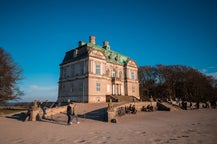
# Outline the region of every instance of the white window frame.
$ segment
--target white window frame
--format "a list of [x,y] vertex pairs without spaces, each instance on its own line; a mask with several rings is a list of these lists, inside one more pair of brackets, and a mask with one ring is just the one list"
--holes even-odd
[[100,92],[101,88],[101,85],[98,81],[96,84],[96,91],[99,92]]
[[134,80],[135,79],[135,75],[133,71],[131,73],[131,79]]
[[113,69],[112,72],[112,77],[115,77],[116,73]]
[[135,93],[135,88],[136,87],[132,86],[132,93]]
[[100,75],[101,73],[101,65],[100,64],[96,64],[96,74]]

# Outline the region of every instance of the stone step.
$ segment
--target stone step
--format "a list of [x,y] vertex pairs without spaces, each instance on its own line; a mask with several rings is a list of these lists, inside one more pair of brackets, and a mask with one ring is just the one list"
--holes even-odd
[[178,107],[173,105],[166,102],[162,102],[160,103],[169,108],[170,108],[170,111],[177,111],[182,110],[182,109]]

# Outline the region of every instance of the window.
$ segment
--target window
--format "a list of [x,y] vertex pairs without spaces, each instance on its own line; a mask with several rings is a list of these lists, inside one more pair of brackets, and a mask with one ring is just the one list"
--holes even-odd
[[112,73],[112,77],[115,77],[115,71],[113,69]]
[[83,63],[79,66],[81,66],[81,74],[84,74],[84,63]]
[[80,83],[79,90],[80,92],[83,91],[83,85],[84,84]]
[[64,84],[62,85],[61,86],[62,91],[65,91],[65,85]]
[[96,83],[96,91],[100,91],[100,83]]
[[131,72],[131,79],[134,80],[135,78],[134,72]]
[[135,88],[136,87],[132,86],[132,93],[135,93]]
[[82,75],[83,73],[83,64],[82,63],[78,65],[79,67],[79,75]]
[[66,78],[67,76],[66,70],[65,72],[64,70],[63,78]]
[[74,65],[72,65],[71,68],[71,75],[73,78],[74,74]]
[[72,83],[71,85],[71,91],[73,94],[74,91],[74,87]]
[[78,52],[77,48],[75,51],[74,49],[73,56],[74,58],[77,57]]
[[96,65],[96,74],[100,74],[99,75],[101,74],[100,69],[100,65]]

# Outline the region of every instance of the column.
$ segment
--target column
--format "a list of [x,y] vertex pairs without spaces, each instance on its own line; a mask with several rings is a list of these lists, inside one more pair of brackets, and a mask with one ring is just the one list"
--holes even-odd
[[120,85],[119,84],[117,85],[118,89],[118,95],[120,95]]
[[120,95],[122,95],[121,87],[121,83],[120,86]]
[[118,84],[116,84],[116,95],[118,95]]
[[112,95],[114,95],[115,91],[115,87],[113,83],[112,85]]
[[119,95],[119,85],[117,83],[117,95]]

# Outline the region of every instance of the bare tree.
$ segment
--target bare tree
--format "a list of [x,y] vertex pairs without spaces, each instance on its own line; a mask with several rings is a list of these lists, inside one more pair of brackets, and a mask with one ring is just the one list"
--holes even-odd
[[22,79],[21,75],[22,73],[22,69],[14,62],[12,58],[9,54],[5,52],[3,48],[0,48],[0,103],[2,103],[6,102],[10,100],[15,100],[19,99],[22,94],[23,96],[23,92],[19,90],[19,89],[17,86],[17,81],[18,81]]
[[154,98],[159,98],[166,99],[171,98],[173,99],[178,98],[185,99],[189,101],[198,101],[205,102],[209,100],[210,101],[216,101],[217,99],[217,80],[212,77],[203,74],[197,70],[187,66],[179,65],[174,65],[166,66],[162,65],[158,65],[154,67],[146,66],[139,67],[139,71],[140,91],[141,97],[150,97],[151,94]]

